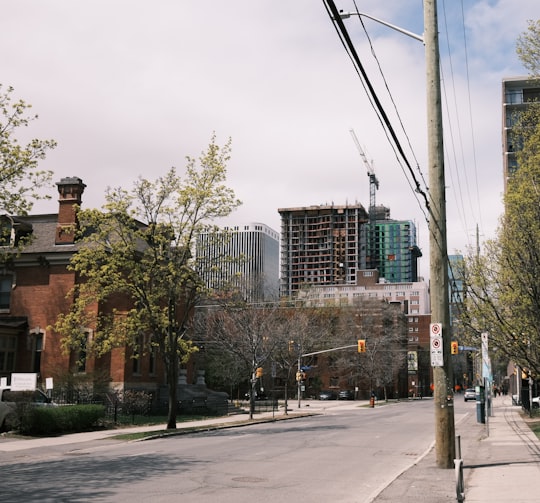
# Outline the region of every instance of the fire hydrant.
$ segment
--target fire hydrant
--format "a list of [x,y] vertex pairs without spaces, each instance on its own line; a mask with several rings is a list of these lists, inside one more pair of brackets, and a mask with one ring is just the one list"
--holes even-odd
[[375,396],[373,395],[371,395],[370,399],[369,404],[371,408],[374,408],[375,404]]

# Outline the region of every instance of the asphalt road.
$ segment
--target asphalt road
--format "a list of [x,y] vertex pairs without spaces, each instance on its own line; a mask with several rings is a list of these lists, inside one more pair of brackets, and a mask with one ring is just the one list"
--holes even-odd
[[0,458],[0,499],[3,503],[20,502],[135,502],[232,503],[277,501],[342,502],[367,502],[427,450],[433,441],[434,417],[432,400],[394,403],[370,409],[348,402],[327,410],[323,415],[139,442],[126,443],[111,441],[59,446],[3,454]]

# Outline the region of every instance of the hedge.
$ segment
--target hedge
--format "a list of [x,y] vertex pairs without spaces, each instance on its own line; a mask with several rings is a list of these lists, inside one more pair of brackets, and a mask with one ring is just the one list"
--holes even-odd
[[24,434],[35,435],[46,435],[79,432],[95,429],[99,422],[105,415],[105,407],[101,405],[90,404],[90,405],[43,406],[29,406],[22,416],[19,431]]

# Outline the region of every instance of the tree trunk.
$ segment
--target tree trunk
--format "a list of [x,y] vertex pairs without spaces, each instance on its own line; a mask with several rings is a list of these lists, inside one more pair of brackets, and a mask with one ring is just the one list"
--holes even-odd
[[168,336],[169,338],[169,345],[168,350],[169,354],[166,359],[167,365],[168,395],[169,400],[168,409],[167,429],[176,429],[176,424],[178,405],[177,392],[177,388],[179,369],[179,365],[177,352],[176,336],[171,329]]

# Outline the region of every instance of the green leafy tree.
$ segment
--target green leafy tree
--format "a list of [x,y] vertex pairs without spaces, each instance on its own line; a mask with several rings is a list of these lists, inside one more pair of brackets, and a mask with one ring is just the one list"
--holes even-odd
[[[74,291],[72,309],[58,318],[55,329],[63,335],[63,343],[67,352],[85,345],[86,354],[100,356],[116,347],[131,346],[139,355],[157,348],[166,369],[169,396],[168,429],[176,428],[177,406],[177,385],[180,366],[196,348],[186,337],[193,309],[205,291],[194,250],[196,237],[203,232],[215,232],[214,219],[227,216],[240,204],[232,190],[225,186],[226,165],[230,157],[230,141],[223,147],[217,146],[214,135],[208,148],[197,161],[189,156],[184,178],[180,177],[174,168],[154,181],[139,179],[130,192],[120,189],[108,190],[103,210],[87,210],[78,212],[80,250],[73,258],[70,266],[81,278]],[[86,342],[85,327],[95,327],[92,339]],[[206,261],[207,267],[216,267]]]
[[[540,269],[540,103],[529,102],[516,118],[516,124],[512,131],[514,145],[519,146],[516,153],[518,167],[509,181],[504,199],[505,213],[501,218],[496,239],[487,242],[481,255],[472,253],[467,257],[463,273],[467,287],[466,308],[462,316],[463,325],[468,329],[469,342],[479,347],[479,333],[489,332],[490,346],[499,360],[503,357],[531,370],[536,376],[540,375],[540,286],[538,282]],[[540,75],[540,21],[529,21],[528,30],[518,37],[517,54],[533,79]]]
[[[39,189],[49,183],[53,172],[38,169],[39,161],[45,159],[47,151],[54,148],[57,144],[52,140],[31,139],[27,144],[21,144],[22,129],[28,127],[33,120],[37,119],[38,115],[28,115],[31,105],[21,100],[14,100],[13,95],[14,90],[11,86],[4,90],[0,83],[0,185],[2,189],[0,193],[0,215],[17,216],[26,215],[32,208],[34,201],[46,197],[39,194]],[[0,237],[5,243],[11,229],[11,225],[1,225],[2,234]],[[5,260],[14,249],[7,249],[7,256],[3,251],[1,259]],[[25,244],[21,240],[20,245]]]
[[517,132],[524,140],[522,149],[518,154],[519,169],[513,174],[505,196],[505,212],[501,219],[497,239],[486,243],[484,253],[480,256],[468,256],[465,281],[468,286],[467,307],[463,319],[474,335],[488,331],[491,342],[497,351],[521,366],[531,369],[536,375],[540,375],[540,286],[538,279],[540,271],[540,129],[537,125],[530,128],[521,126]]
[[540,20],[528,20],[528,29],[518,37],[516,48],[517,55],[525,67],[529,72],[531,76],[538,77],[540,74]]

